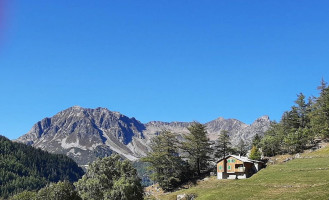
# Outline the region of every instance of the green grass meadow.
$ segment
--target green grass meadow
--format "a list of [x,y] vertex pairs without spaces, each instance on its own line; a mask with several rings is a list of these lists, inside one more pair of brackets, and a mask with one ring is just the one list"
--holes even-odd
[[289,200],[300,199],[310,199],[329,200],[329,145],[319,150],[309,153],[303,153],[301,158],[295,159],[285,163],[269,166],[253,176],[251,178],[243,180],[217,180],[216,177],[212,177],[205,181],[201,181],[195,186],[189,189],[186,189],[160,196],[160,199],[167,200],[171,200],[176,199],[177,194],[189,193],[193,193],[197,195],[197,200],[217,200],[234,199],[238,200],[243,199],[264,199],[268,200],[273,199],[285,199]]

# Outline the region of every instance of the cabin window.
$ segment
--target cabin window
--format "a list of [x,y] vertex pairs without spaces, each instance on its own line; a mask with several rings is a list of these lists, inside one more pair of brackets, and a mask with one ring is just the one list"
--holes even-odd
[[235,160],[234,159],[231,160],[234,164]]
[[243,164],[235,164],[235,168],[238,168],[243,167]]
[[231,170],[231,166],[228,166],[228,170]]
[[219,166],[219,170],[222,170],[222,166]]
[[245,167],[244,169],[243,164],[235,164],[235,171],[242,172],[246,171],[245,170]]
[[228,159],[227,162],[230,163],[230,159]]

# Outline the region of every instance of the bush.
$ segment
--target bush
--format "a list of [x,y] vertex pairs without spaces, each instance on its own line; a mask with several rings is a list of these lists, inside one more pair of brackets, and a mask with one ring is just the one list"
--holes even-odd
[[136,170],[128,160],[122,161],[121,160],[119,155],[115,155],[97,160],[91,164],[87,172],[75,185],[79,193],[83,200],[126,200],[137,199],[135,200],[143,199],[143,189],[140,182],[140,179],[138,178]]

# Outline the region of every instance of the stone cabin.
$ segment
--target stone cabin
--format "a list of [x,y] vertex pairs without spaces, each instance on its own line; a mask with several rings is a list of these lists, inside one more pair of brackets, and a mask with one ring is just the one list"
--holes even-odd
[[238,156],[234,155],[228,155],[217,162],[217,179],[243,179],[251,177],[253,174],[257,173],[260,169],[264,167],[264,163],[260,161],[248,159],[247,157]]

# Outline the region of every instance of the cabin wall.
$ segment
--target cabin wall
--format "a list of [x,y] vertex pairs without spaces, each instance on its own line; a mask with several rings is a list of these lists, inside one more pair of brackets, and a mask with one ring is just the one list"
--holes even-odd
[[228,174],[227,180],[228,179],[246,179],[247,177],[245,173],[234,173],[232,174]]
[[237,166],[235,165],[243,165],[243,162],[233,157],[230,157],[226,159],[227,165],[227,173],[244,172],[239,169],[235,167]]
[[228,179],[228,174],[224,172],[221,172],[217,173],[217,179]]
[[217,164],[217,173],[220,173],[225,172],[224,160],[223,160]]
[[248,176],[244,173],[231,173],[219,172],[221,173],[217,173],[217,179],[246,179],[247,177]]

